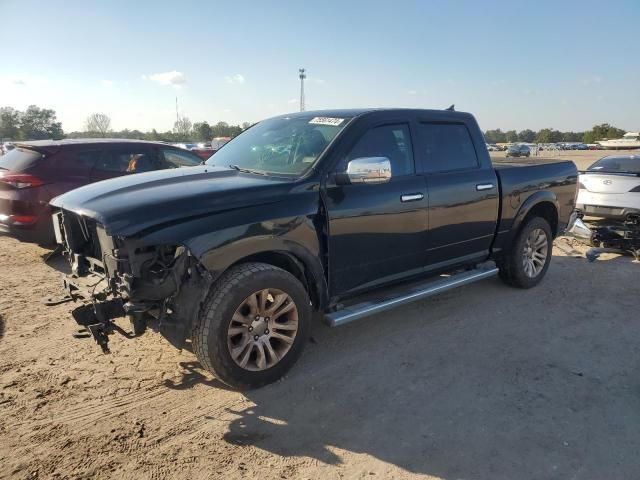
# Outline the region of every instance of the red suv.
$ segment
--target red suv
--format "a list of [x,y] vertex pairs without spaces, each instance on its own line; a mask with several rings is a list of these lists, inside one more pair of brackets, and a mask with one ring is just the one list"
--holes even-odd
[[162,143],[116,139],[70,139],[58,141],[37,141],[16,143],[14,149],[0,157],[0,233],[9,233],[21,239],[45,244],[53,242],[53,235],[49,203],[52,198],[68,191],[90,183],[128,174],[163,169],[194,166],[202,163],[202,159],[188,151]]

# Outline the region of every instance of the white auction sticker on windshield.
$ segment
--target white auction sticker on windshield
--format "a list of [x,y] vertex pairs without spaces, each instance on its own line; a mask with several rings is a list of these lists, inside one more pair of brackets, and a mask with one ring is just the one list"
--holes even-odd
[[309,124],[338,126],[342,124],[343,123],[345,119],[344,118],[324,117],[316,117],[309,121]]

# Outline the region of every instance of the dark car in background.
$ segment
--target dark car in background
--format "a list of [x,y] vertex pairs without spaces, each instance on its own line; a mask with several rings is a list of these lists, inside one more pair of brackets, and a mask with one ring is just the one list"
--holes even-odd
[[141,172],[199,165],[203,159],[188,151],[162,143],[116,139],[71,139],[56,141],[15,142],[15,148],[0,157],[0,233],[8,233],[21,239],[45,244],[54,242],[49,202],[52,198],[81,186],[98,181]]
[[521,144],[519,145],[513,145],[509,146],[506,152],[506,157],[529,157],[531,152],[529,147],[527,145]]

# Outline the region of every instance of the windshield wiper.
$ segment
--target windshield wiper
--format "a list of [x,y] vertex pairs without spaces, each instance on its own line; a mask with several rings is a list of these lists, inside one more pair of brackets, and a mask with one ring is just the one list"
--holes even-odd
[[267,172],[255,170],[240,167],[237,165],[231,164],[227,166],[229,167],[240,172],[254,174],[266,176],[268,176]]

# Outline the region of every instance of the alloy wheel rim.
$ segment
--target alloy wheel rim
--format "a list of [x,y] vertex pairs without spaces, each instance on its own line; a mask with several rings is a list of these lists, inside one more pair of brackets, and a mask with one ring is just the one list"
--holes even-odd
[[525,275],[530,278],[535,278],[541,273],[545,266],[549,251],[547,237],[545,231],[539,228],[531,231],[526,240],[523,253],[523,265]]
[[297,305],[287,293],[277,289],[268,288],[255,292],[247,297],[236,310],[228,327],[227,342],[229,352],[234,362],[243,369],[251,371],[261,371],[273,367],[283,359],[292,347],[298,331],[299,321]]

